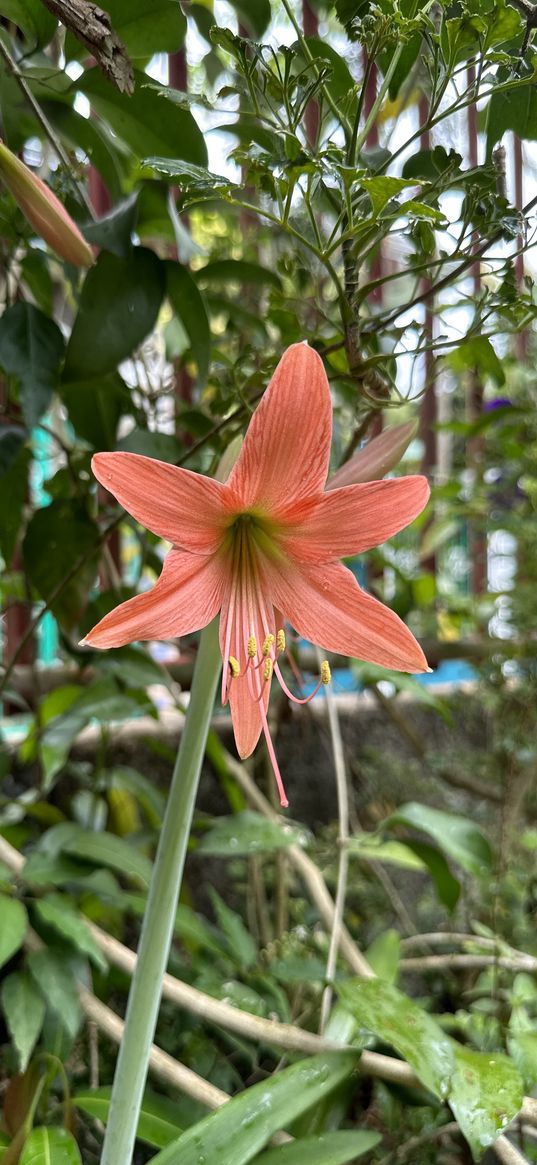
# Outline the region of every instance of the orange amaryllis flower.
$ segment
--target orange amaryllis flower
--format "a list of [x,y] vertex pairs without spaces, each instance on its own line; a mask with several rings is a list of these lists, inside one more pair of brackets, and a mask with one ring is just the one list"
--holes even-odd
[[0,141],[0,175],[21,210],[38,235],[42,237],[60,257],[78,267],[90,267],[94,262],[92,250],[71,217],[51,189]]
[[[403,622],[389,609],[361,589],[352,573],[338,561],[342,556],[359,554],[383,542],[413,520],[423,508],[429,495],[427,480],[419,475],[325,490],[332,433],[332,407],[328,381],[319,355],[304,342],[287,348],[252,419],[238,458],[225,483],[128,452],[96,454],[91,465],[97,478],[139,522],[173,544],[155,587],[134,597],[105,616],[82,642],[96,648],[113,648],[135,640],[182,636],[207,625],[219,611],[223,669],[222,700],[229,701],[239,756],[249,757],[264,730],[283,806],[287,802],[267,724],[267,707],[273,673],[291,697],[281,672],[280,655],[285,648],[284,619],[303,637],[331,651],[411,673],[428,670],[422,650]],[[327,664],[321,679],[330,678]]]

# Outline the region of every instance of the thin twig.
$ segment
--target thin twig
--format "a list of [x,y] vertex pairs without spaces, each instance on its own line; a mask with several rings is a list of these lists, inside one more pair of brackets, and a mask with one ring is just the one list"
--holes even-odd
[[516,972],[524,971],[530,974],[537,974],[537,958],[524,954],[517,957],[490,955],[448,953],[444,955],[432,955],[410,958],[403,958],[399,965],[402,970],[410,972],[440,970],[457,970],[480,969],[493,966]]
[[492,1148],[499,1160],[505,1165],[529,1165],[528,1158],[518,1150],[506,1136],[502,1135],[493,1143]]

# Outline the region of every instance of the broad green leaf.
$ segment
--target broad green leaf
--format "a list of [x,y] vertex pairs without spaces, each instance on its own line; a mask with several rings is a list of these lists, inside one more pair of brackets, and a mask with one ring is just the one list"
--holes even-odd
[[82,1015],[74,977],[66,963],[65,956],[47,949],[30,952],[27,957],[28,968],[36,984],[48,1005],[71,1037],[75,1037],[80,1026]]
[[165,798],[163,793],[150,778],[138,771],[126,766],[117,766],[107,776],[109,795],[115,791],[125,792],[136,799],[150,825],[157,830],[161,826],[165,808]]
[[[143,159],[143,165],[178,184],[180,195],[181,206],[187,206],[194,202],[215,198],[226,193],[238,185],[229,178],[213,172],[204,167],[192,164],[177,158],[153,156]],[[174,97],[174,90],[157,89],[161,95],[169,93],[170,101],[176,104]]]
[[0,0],[0,14],[22,31],[27,42],[31,49],[40,48],[48,44],[54,35],[57,27],[57,20],[44,6],[40,0]]
[[396,1049],[411,1065],[420,1079],[435,1095],[445,1100],[448,1094],[454,1063],[453,1041],[444,1033],[434,1018],[420,1008],[416,1003],[390,984],[376,979],[364,980],[360,979],[338,983],[337,993],[344,1006],[358,1021],[362,1030],[369,1031]]
[[[7,469],[1,473],[0,482],[2,496],[9,498],[9,505],[0,506],[0,550],[6,564],[10,564],[23,526],[23,516],[28,493],[28,482],[31,459],[30,449],[25,445],[21,445],[17,454]],[[2,450],[2,444],[0,439],[0,458],[3,454],[8,455],[8,450]],[[13,453],[13,444],[9,452]]]
[[113,372],[106,376],[101,375],[91,380],[76,380],[72,383],[64,382],[59,386],[59,393],[67,409],[70,421],[79,437],[98,450],[112,450],[117,448],[117,431],[120,418],[132,411],[132,400],[128,389],[118,372]]
[[149,88],[146,74],[135,71],[135,89],[132,95],[121,94],[97,69],[89,69],[72,86],[85,94],[96,111],[116,134],[133,152],[137,158],[141,160],[153,155],[181,159],[202,166],[207,165],[207,152],[203,134],[189,111],[179,108],[159,95],[153,82]]
[[125,168],[125,161],[112,137],[97,119],[84,117],[64,101],[56,100],[43,100],[40,104],[48,119],[62,140],[72,149],[83,150],[92,164],[102,177],[113,202],[119,201],[122,193],[122,175]]
[[21,1155],[19,1159],[19,1165],[82,1165],[82,1159],[76,1141],[70,1132],[60,1127],[38,1127],[33,1129],[26,1141]]
[[7,308],[0,320],[0,366],[8,375],[16,377],[20,385],[20,393],[23,416],[28,428],[35,426],[50,403],[59,378],[59,367],[64,351],[64,342],[60,330],[52,320],[32,304],[21,301]]
[[[137,1127],[137,1138],[156,1148],[162,1148],[178,1137],[183,1130],[174,1118],[177,1106],[173,1101],[146,1090],[143,1099]],[[71,1098],[74,1105],[82,1111],[106,1124],[110,1105],[111,1087],[101,1087],[76,1094]]]
[[[70,630],[76,625],[86,604],[88,593],[94,582],[98,559],[98,530],[95,524],[89,517],[83,504],[74,499],[55,501],[34,513],[27,530],[23,545],[24,564],[30,581],[41,597],[47,600],[56,618]],[[58,589],[72,571],[72,576],[57,594]]]
[[257,947],[239,915],[228,907],[213,888],[209,887],[211,900],[219,926],[226,938],[232,954],[241,967],[247,968],[253,966],[257,961],[258,956]]
[[537,1029],[520,1031],[508,1037],[508,1045],[509,1053],[518,1070],[522,1075],[527,1091],[532,1092],[537,1081]]
[[349,1162],[353,1162],[361,1155],[372,1150],[380,1142],[380,1135],[376,1132],[356,1130],[358,1131],[339,1131],[298,1139],[292,1143],[279,1146],[265,1152],[255,1159],[255,1165],[345,1165]]
[[348,1078],[356,1067],[358,1052],[345,1051],[308,1058],[251,1087],[196,1124],[152,1159],[152,1165],[198,1165],[201,1159],[220,1165],[248,1165],[266,1144],[274,1132],[287,1126],[290,1122],[315,1105],[329,1092]]
[[87,955],[96,966],[104,973],[107,969],[107,961],[94,939],[82,915],[77,912],[70,901],[65,895],[55,894],[50,894],[34,904],[34,911],[38,918],[46,925],[51,927],[78,950]]
[[180,459],[182,448],[177,438],[171,434],[151,431],[146,429],[139,429],[135,428],[117,443],[118,450],[136,453],[173,464]]
[[402,190],[408,187],[416,186],[414,181],[407,179],[385,176],[370,178],[361,179],[361,183],[371,200],[373,214],[376,218],[392,198],[393,198]]
[[183,325],[189,337],[193,356],[198,368],[198,386],[203,389],[206,385],[209,367],[211,346],[211,331],[205,302],[192,276],[186,267],[169,260],[166,264],[166,290],[172,308]]
[[106,832],[98,833],[89,833],[75,826],[76,833],[66,839],[62,847],[63,852],[98,865],[105,865],[129,878],[149,885],[152,871],[152,862],[126,840]]
[[85,236],[90,243],[101,249],[107,250],[122,259],[128,260],[132,252],[132,237],[136,226],[138,209],[138,191],[134,191],[128,197],[117,204],[106,214],[99,219],[87,225],[85,229]]
[[260,39],[267,29],[271,19],[271,7],[270,0],[230,0],[232,6],[235,10],[241,23],[245,25],[249,34],[254,39]]
[[28,917],[24,905],[16,899],[0,894],[0,967],[7,963],[11,958],[22,946],[28,927]]
[[512,1061],[502,1053],[487,1053],[477,1052],[452,1041],[455,1061],[455,1069],[452,1077],[448,1100],[450,1106],[472,1150],[475,1160],[480,1160],[484,1151],[515,1117],[520,1110],[523,1099],[523,1085],[521,1076]]
[[286,824],[282,825],[269,821],[260,814],[248,810],[228,817],[217,819],[214,825],[203,837],[198,847],[200,852],[217,856],[228,857],[246,856],[266,852],[271,852],[297,844],[302,845],[307,844],[308,838],[306,831]]
[[3,982],[1,990],[1,1003],[6,1022],[17,1053],[19,1072],[24,1073],[41,1030],[45,1013],[45,1000],[29,974],[25,972],[18,972],[8,976]]
[[397,979],[399,966],[401,941],[398,932],[389,928],[380,932],[367,949],[366,958],[378,978],[389,983],[395,983]]
[[[529,74],[526,84],[516,84],[513,88],[493,93],[488,104],[487,115],[487,157],[490,158],[494,146],[503,136],[505,132],[511,130],[519,135],[522,139],[533,140],[537,139],[537,94],[533,74]],[[510,78],[498,72],[498,80],[504,81]]]
[[235,283],[241,286],[245,284],[268,284],[281,288],[281,280],[276,272],[251,261],[230,259],[214,260],[195,272],[196,280],[203,285],[217,283]]
[[171,0],[102,0],[102,6],[110,14],[112,25],[126,46],[129,56],[134,59],[139,58],[147,59],[156,53],[173,53],[182,46],[186,30],[186,20],[179,5]]
[[111,674],[116,677],[129,687],[134,688],[141,688],[153,685],[168,685],[171,681],[167,672],[144,648],[129,645],[119,649],[107,651],[99,660],[103,674]]
[[350,837],[348,844],[348,852],[367,861],[378,861],[407,869],[422,870],[426,868],[424,862],[404,843],[393,840],[384,840],[377,834],[369,834],[366,833]]
[[497,386],[505,385],[505,374],[502,364],[495,351],[489,339],[485,336],[476,336],[460,342],[457,346],[445,359],[447,364],[456,372],[464,373],[471,371],[476,368],[484,375],[490,376]]
[[85,279],[80,298],[79,308],[68,345],[63,380],[68,381],[86,380],[113,372],[121,361],[132,353],[151,331],[157,318],[164,292],[164,268],[157,256],[146,248],[134,248],[128,260],[103,251]]
[[463,817],[426,806],[416,802],[411,802],[400,807],[384,824],[388,825],[401,824],[417,829],[430,835],[442,851],[473,875],[486,876],[491,869],[492,857],[490,846],[484,834],[470,821]]
[[460,897],[461,885],[459,881],[452,873],[442,852],[433,846],[417,840],[408,840],[407,845],[426,866],[431,877],[439,900],[444,904],[449,911],[453,911]]

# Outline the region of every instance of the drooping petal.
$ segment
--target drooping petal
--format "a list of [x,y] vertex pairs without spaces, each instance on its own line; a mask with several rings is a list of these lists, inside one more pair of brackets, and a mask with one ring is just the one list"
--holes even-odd
[[430,492],[428,482],[424,476],[409,476],[402,478],[348,486],[325,493],[311,509],[300,516],[300,508],[296,508],[297,523],[290,525],[281,539],[282,547],[299,561],[321,562],[361,553],[384,542],[413,521],[426,505]]
[[418,421],[410,421],[400,425],[392,426],[373,438],[332,475],[325,488],[329,490],[349,485],[381,479],[398,464],[408,446],[418,431]]
[[96,453],[92,460],[92,469],[99,482],[114,495],[123,507],[145,527],[178,546],[197,553],[210,553],[216,549],[222,539],[222,527],[225,516],[224,502],[225,488],[221,483],[196,473],[144,456],[127,452]]
[[[243,759],[251,754],[257,744],[262,728],[262,708],[267,709],[270,695],[271,680],[265,681],[263,674],[263,663],[259,667],[263,644],[267,635],[274,632],[274,615],[271,606],[265,600],[261,575],[249,572],[242,562],[242,569],[236,571],[235,576],[230,578],[223,601],[220,625],[220,643],[224,667],[222,700],[229,699],[237,751]],[[240,664],[241,674],[231,679],[228,662],[232,657]],[[255,640],[257,651],[255,657],[250,659],[248,650],[251,637]]]
[[82,643],[101,649],[119,647],[137,640],[164,639],[185,635],[206,626],[220,609],[225,582],[225,572],[220,557],[194,555],[173,548],[165,559],[161,575],[152,589],[137,595],[121,604],[102,619],[88,634]]
[[413,635],[395,613],[361,589],[350,571],[340,563],[328,563],[315,567],[305,564],[273,572],[271,587],[273,600],[283,611],[287,619],[301,636],[329,651],[339,653],[401,671],[414,673],[428,671],[427,660]]
[[241,504],[246,508],[257,504],[269,513],[322,490],[328,473],[332,425],[332,410],[330,392],[322,361],[318,354],[305,343],[297,343],[288,348],[282,357],[264,395],[251,420],[240,455],[228,479],[228,485]]

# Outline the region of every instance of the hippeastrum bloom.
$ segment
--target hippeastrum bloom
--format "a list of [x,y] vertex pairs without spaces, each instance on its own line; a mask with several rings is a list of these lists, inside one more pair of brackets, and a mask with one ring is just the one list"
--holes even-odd
[[60,257],[78,267],[90,267],[94,262],[92,250],[69,214],[51,189],[10,150],[0,140],[0,175],[21,210],[38,235],[42,237]]
[[[412,521],[425,506],[429,492],[426,479],[418,475],[325,490],[331,444],[332,407],[328,381],[319,355],[304,342],[286,350],[250,423],[241,451],[225,483],[145,457],[125,452],[95,454],[92,464],[96,477],[140,523],[173,544],[155,587],[128,600],[104,617],[82,642],[96,648],[116,648],[132,641],[181,636],[206,626],[220,611],[220,643],[223,662],[222,701],[230,703],[237,749],[243,759],[251,754],[264,731],[283,806],[287,803],[267,723],[267,707],[273,674],[290,696],[279,663],[285,647],[284,620],[305,638],[327,650],[407,672],[427,671],[427,664],[421,648],[403,622],[388,608],[361,589],[351,571],[338,561],[343,556],[357,555],[385,541]],[[329,680],[328,664],[322,667],[321,683]]]

